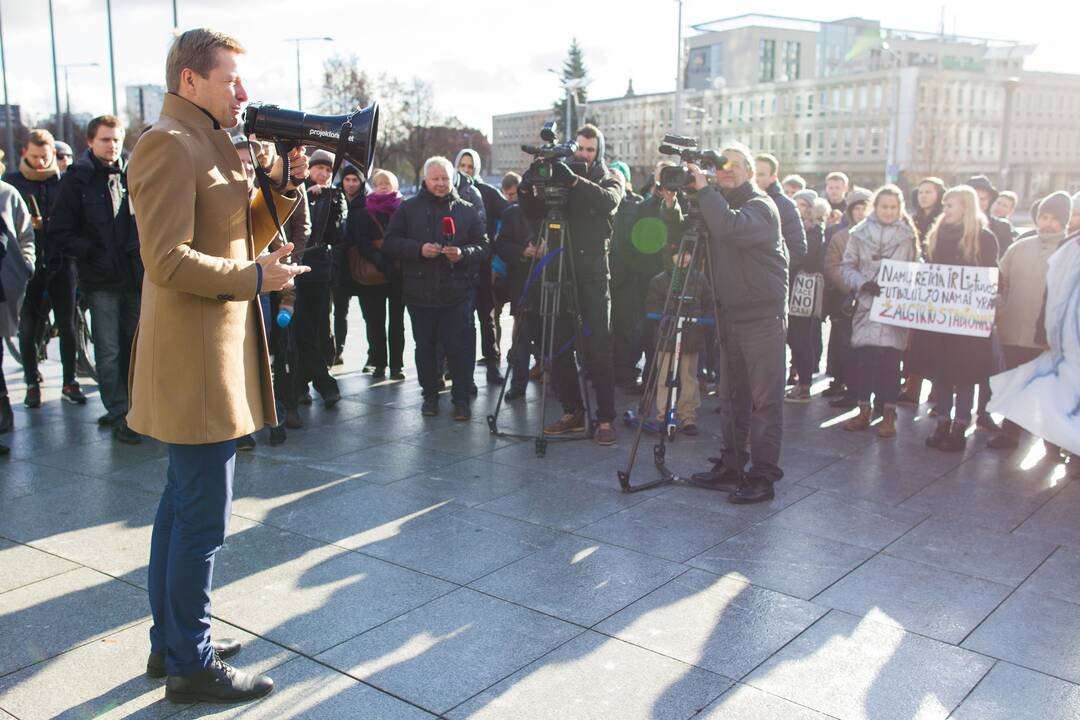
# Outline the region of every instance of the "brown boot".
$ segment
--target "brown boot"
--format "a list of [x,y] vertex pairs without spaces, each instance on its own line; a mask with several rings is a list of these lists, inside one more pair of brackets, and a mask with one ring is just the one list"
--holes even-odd
[[859,408],[859,414],[855,417],[848,420],[843,426],[844,430],[853,432],[866,430],[870,427],[871,419],[871,408],[869,404],[860,403]]
[[896,424],[897,412],[896,408],[885,406],[883,413],[883,417],[882,421],[879,425],[877,431],[878,436],[882,438],[891,438],[896,436]]
[[565,414],[558,420],[550,424],[544,428],[544,434],[552,436],[575,432],[581,432],[585,430],[585,420],[583,410],[578,412]]

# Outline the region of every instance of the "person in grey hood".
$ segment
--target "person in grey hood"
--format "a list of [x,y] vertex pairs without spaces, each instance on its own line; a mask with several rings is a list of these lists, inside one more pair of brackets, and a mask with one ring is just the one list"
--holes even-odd
[[[724,444],[721,460],[709,471],[693,475],[693,483],[730,492],[729,501],[736,503],[764,502],[774,497],[773,484],[784,476],[779,466],[781,445],[788,287],[788,257],[781,232],[780,214],[773,200],[753,183],[753,153],[741,143],[729,143],[722,148],[728,162],[717,170],[714,187],[699,166],[689,164],[703,217],[709,233],[715,289],[721,310],[717,325],[725,359],[720,364],[723,377],[719,394],[722,400]],[[749,441],[751,468],[743,475]]]
[[[499,370],[500,358],[496,328],[499,320],[495,317],[495,301],[492,282],[491,263],[490,259],[475,266],[475,279],[476,283],[474,303],[476,316],[480,326],[481,352],[490,383],[501,383],[503,379]],[[483,181],[481,175],[482,162],[479,153],[475,150],[467,148],[460,151],[455,158],[455,166],[459,178],[467,178],[471,180],[472,189],[480,196],[480,203],[472,201],[481,214],[489,243],[496,237],[501,216],[508,203],[497,189]]]

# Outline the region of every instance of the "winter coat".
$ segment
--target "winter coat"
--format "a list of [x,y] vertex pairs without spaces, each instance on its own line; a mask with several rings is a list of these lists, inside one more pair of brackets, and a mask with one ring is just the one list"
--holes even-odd
[[[49,226],[52,208],[59,191],[60,179],[58,174],[48,175],[44,172],[31,170],[24,161],[20,161],[18,168],[4,174],[2,180],[17,189],[28,207],[33,214],[35,205],[43,223],[41,229],[35,230],[35,260],[37,268],[44,268],[50,260],[61,257],[56,249],[48,247],[46,238]],[[41,175],[43,179],[29,179]]]
[[1000,259],[1013,241],[1014,235],[1011,223],[1007,220],[987,215],[987,226],[996,239],[999,254],[997,259]]
[[[343,251],[355,247],[360,255],[372,263],[387,279],[386,285],[400,286],[402,280],[400,264],[385,252],[385,246],[381,249],[375,248],[375,242],[380,239],[385,240],[385,233],[390,223],[392,215],[387,213],[369,210],[366,206],[363,198],[359,198],[350,208],[348,219],[346,237]],[[358,286],[349,278],[348,282],[362,290],[363,286]],[[348,276],[349,270],[346,264],[343,272]]]
[[781,222],[781,231],[789,257],[789,270],[792,275],[796,272],[803,269],[802,265],[808,252],[806,232],[796,203],[784,193],[779,182],[774,182],[764,190],[777,206]]
[[[696,270],[690,270],[688,276],[686,270],[679,268],[680,281],[673,290],[669,311],[673,316],[678,306],[678,299],[680,295],[684,298],[682,307],[681,316],[687,318],[712,320],[714,313],[714,300],[704,274]],[[645,305],[646,313],[650,315],[662,315],[675,272],[674,269],[657,274],[649,283]],[[706,346],[706,338],[712,336],[712,327],[696,323],[685,323],[682,335],[682,351],[687,354],[702,352]],[[674,352],[675,347],[674,337],[660,350],[664,352]],[[659,326],[660,321],[649,318]],[[657,332],[655,338],[661,335]]]
[[143,274],[142,262],[139,256],[139,237],[128,196],[126,167],[122,159],[112,166],[104,165],[88,148],[66,172],[60,184],[58,195],[51,214],[47,243],[65,256],[76,258],[80,286],[90,289],[141,289]]
[[850,227],[844,227],[827,239],[823,260],[823,272],[826,282],[824,300],[826,313],[832,317],[841,317],[846,299],[851,294],[843,278],[842,268],[845,251],[850,238]]
[[[615,213],[624,196],[623,184],[609,176],[603,163],[598,161],[593,163],[584,177],[578,177],[576,183],[569,188],[564,215],[574,253],[574,269],[579,282],[606,280],[608,272],[607,262],[609,242],[613,234]],[[540,221],[545,215],[544,200],[534,195],[530,169],[519,187],[520,203],[529,217]]]
[[[404,201],[391,218],[385,230],[384,253],[402,261],[403,291],[405,304],[426,307],[447,307],[469,300],[473,284],[473,267],[488,259],[488,246],[478,208],[460,198],[454,189],[444,198],[436,197],[424,186],[416,196]],[[449,243],[462,249],[462,259],[452,264],[446,257],[425,258],[420,254],[424,243],[447,244],[442,232],[442,222],[444,217],[453,217],[456,233]]]
[[1046,290],[1046,278],[1049,258],[1056,252],[1065,236],[1064,232],[1047,235],[1039,235],[1014,242],[1003,255],[1000,265],[1000,286],[1003,290],[1003,301],[997,306],[996,323],[1002,344],[1035,349],[1043,349],[1035,340],[1036,329]]
[[[978,337],[919,330],[912,339],[912,351],[909,355],[912,373],[931,379],[945,387],[980,383],[996,371],[990,337]],[[971,261],[964,258],[960,246],[962,227],[943,223],[938,226],[938,240],[928,262],[948,265],[996,267],[998,254],[997,241],[990,229],[982,229],[979,238],[979,251],[977,260]]]
[[[331,283],[333,279],[334,251],[343,243],[348,215],[348,210],[344,192],[340,188],[324,187],[313,193],[314,183],[310,180],[305,183],[311,226],[310,244],[318,240],[318,246],[304,254],[301,258],[302,263],[310,267],[310,272],[297,276],[295,283],[302,285]],[[326,230],[319,235],[325,214]]]
[[939,201],[928,213],[924,210],[916,205],[917,209],[912,215],[912,219],[916,227],[920,241],[923,248],[928,240],[929,234],[935,222],[942,212],[942,205]]
[[907,348],[910,333],[908,329],[877,322],[870,319],[870,313],[874,298],[870,294],[858,291],[864,284],[876,279],[883,259],[913,262],[918,260],[915,232],[908,224],[901,220],[889,225],[883,225],[877,220],[876,213],[871,212],[863,221],[850,230],[850,237],[844,252],[841,273],[845,288],[850,292],[858,292],[858,304],[853,318],[852,347],[882,347],[903,350]]
[[[537,241],[537,224],[527,218],[522,207],[515,202],[504,211],[498,234],[493,245],[493,253],[503,261],[507,269],[507,286],[512,314],[516,316],[523,309],[535,306],[535,300],[538,296],[539,280],[529,282],[530,273],[534,268],[534,259],[523,255],[528,244]],[[528,296],[524,297],[527,288]]]
[[[249,434],[267,424],[277,424],[264,322],[258,297],[260,272],[255,261],[277,232],[261,192],[250,200],[247,177],[227,132],[198,106],[172,93],[166,95],[159,121],[140,137],[129,164],[129,187],[140,234],[141,256],[146,270],[141,299],[141,314],[130,361],[128,424],[136,431],[168,444],[202,444],[222,442]],[[270,193],[279,218],[284,222],[303,199]]]
[[35,238],[29,209],[19,192],[9,184],[0,181],[0,228],[3,232],[3,244],[0,250],[0,324],[0,337],[10,337],[17,334],[21,307],[27,283],[34,270],[35,258]]
[[698,192],[699,205],[710,235],[714,281],[721,312],[726,320],[737,323],[786,316],[788,296],[788,258],[781,232],[779,214],[775,203],[749,182],[738,188],[723,192],[710,186]]

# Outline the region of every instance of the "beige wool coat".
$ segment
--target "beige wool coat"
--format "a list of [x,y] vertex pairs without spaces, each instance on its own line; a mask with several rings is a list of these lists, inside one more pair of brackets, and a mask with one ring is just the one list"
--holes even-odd
[[[128,424],[133,430],[170,444],[209,444],[237,438],[277,421],[261,306],[256,297],[258,279],[255,259],[275,236],[274,224],[260,193],[249,204],[247,183],[242,165],[228,135],[202,109],[177,95],[167,94],[159,121],[138,140],[128,167],[130,196],[139,230],[145,275],[141,299],[141,315],[130,362]],[[275,195],[275,205],[282,223],[301,200]]]

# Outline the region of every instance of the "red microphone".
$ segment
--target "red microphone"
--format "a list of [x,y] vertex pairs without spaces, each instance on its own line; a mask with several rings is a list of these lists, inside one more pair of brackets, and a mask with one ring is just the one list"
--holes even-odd
[[454,220],[451,216],[442,217],[441,228],[444,239],[446,245],[451,245],[453,242],[456,230]]

